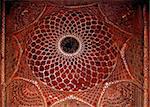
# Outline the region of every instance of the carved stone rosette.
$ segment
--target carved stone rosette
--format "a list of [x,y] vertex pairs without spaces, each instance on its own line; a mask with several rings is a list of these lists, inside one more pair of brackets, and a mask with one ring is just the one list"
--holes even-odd
[[148,51],[149,51],[148,22],[147,9],[143,2],[133,0],[129,1],[124,0],[120,1],[104,0],[90,0],[84,1],[72,0],[60,1],[56,0],[44,1],[40,0],[36,1],[3,1],[2,20],[1,53],[0,59],[1,61],[1,89],[2,95],[0,99],[2,99],[1,107],[148,107],[149,74],[148,61],[149,56]]

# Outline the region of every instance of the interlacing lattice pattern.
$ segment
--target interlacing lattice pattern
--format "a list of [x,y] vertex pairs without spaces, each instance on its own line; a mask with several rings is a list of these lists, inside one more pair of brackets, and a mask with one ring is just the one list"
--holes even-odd
[[[27,50],[28,62],[35,75],[41,80],[48,84],[50,86],[54,87],[55,89],[59,89],[67,91],[74,91],[83,90],[94,86],[99,83],[103,80],[106,79],[113,69],[115,65],[116,61],[117,51],[116,47],[113,43],[111,37],[113,36],[109,32],[109,28],[105,26],[105,23],[98,20],[98,18],[90,13],[86,12],[76,11],[60,11],[59,13],[55,13],[55,12],[48,16],[36,25],[33,32],[31,32],[31,39],[27,43],[28,45]],[[70,53],[63,52],[62,50],[70,52]],[[67,40],[67,38],[71,38],[73,40]]]
[[[54,1],[59,2],[59,0],[43,1],[39,2],[35,1],[24,1],[11,2],[12,8],[7,1],[6,4],[6,9],[2,9],[7,11],[7,6],[11,9],[2,17],[4,26],[2,27],[3,31],[2,35],[7,42],[3,41],[4,49],[4,61],[2,69],[2,81],[1,83],[2,89],[6,97],[2,97],[5,106],[12,107],[56,107],[60,106],[75,107],[77,106],[82,107],[141,107],[147,103],[143,103],[143,80],[147,80],[143,75],[143,50],[144,49],[143,42],[143,23],[141,19],[143,19],[142,12],[136,2],[121,1],[99,0],[96,2],[92,0],[90,5],[89,0],[77,1],[79,0],[69,1],[62,1],[57,4],[50,4]],[[5,25],[5,18],[6,20],[6,28]]]
[[84,12],[77,10],[62,10],[58,12],[54,12],[36,24],[35,25],[33,30],[30,34],[31,38],[27,42],[28,45],[26,50],[27,54],[27,60],[30,67],[37,78],[44,82],[48,85],[56,89],[67,91],[78,91],[87,89],[92,87],[104,80],[110,75],[116,64],[117,53],[118,53],[116,45],[112,42],[112,36],[109,31],[109,27],[103,22],[99,20],[97,16],[89,12]]

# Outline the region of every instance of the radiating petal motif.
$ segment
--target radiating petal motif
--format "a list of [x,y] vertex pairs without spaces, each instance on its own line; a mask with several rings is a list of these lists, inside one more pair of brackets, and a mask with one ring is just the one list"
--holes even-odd
[[79,1],[75,0],[63,1],[57,2],[60,0],[40,1],[36,2],[23,0],[23,1],[12,2],[16,9],[10,9],[11,11],[6,20],[6,64],[4,64],[6,69],[5,76],[6,84],[6,106],[11,107],[51,107],[65,106],[74,107],[78,106],[89,107],[139,107],[143,106],[143,62],[143,33],[142,11],[138,7],[140,6],[132,6],[139,3],[132,0],[128,2],[128,1],[97,0]]
[[[30,38],[27,42],[28,46],[27,47],[27,57],[28,63],[33,72],[39,79],[55,89],[59,89],[66,91],[78,91],[87,89],[92,87],[104,80],[108,77],[114,68],[116,64],[116,60],[118,52],[117,49],[112,40],[112,36],[109,31],[110,28],[106,25],[104,21],[99,20],[97,16],[87,11],[85,12],[79,10],[75,10],[71,9],[72,10],[61,10],[58,12],[54,12],[47,16],[42,20],[35,25],[32,32],[29,34]],[[73,53],[67,53],[71,51]],[[68,40],[67,38],[72,38]],[[67,40],[63,41],[65,39]],[[68,44],[69,42],[69,48]]]

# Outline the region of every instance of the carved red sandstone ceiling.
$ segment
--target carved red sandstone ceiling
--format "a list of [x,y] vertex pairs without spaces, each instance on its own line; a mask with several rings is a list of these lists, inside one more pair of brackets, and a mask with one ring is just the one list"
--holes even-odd
[[106,25],[104,21],[99,20],[98,17],[88,11],[84,12],[80,10],[74,10],[72,9],[68,11],[66,10],[59,10],[59,12],[54,12],[47,16],[42,20],[35,25],[32,32],[29,35],[30,37],[27,43],[28,44],[27,49],[27,55],[28,63],[31,68],[33,72],[37,77],[48,85],[57,89],[68,91],[73,91],[84,90],[92,87],[104,80],[110,75],[114,68],[116,63],[117,55],[117,46],[113,43],[112,39],[112,35],[109,30],[110,28]]
[[[12,43],[9,47],[8,54],[7,61],[14,62],[5,66],[12,69],[6,69],[7,79],[7,105],[14,107],[19,105],[28,107],[29,106],[45,107],[50,106],[59,106],[59,103],[69,100],[76,100],[84,103],[83,106],[104,107],[115,106],[122,107],[125,103],[129,106],[135,106],[143,101],[139,99],[133,99],[136,93],[140,93],[141,99],[142,95],[142,91],[141,89],[143,80],[142,71],[136,72],[138,70],[134,70],[133,61],[139,64],[139,69],[142,69],[142,62],[140,58],[134,59],[132,56],[131,47],[138,44],[137,49],[133,48],[132,49],[138,57],[142,57],[141,49],[142,51],[141,38],[141,31],[136,30],[136,26],[134,25],[132,20],[128,21],[128,25],[134,26],[133,34],[131,33],[132,29],[124,24],[119,25],[117,18],[125,15],[128,19],[128,11],[130,14],[129,16],[135,19],[135,15],[132,16],[132,12],[137,11],[137,10],[130,12],[130,8],[124,10],[122,14],[114,17],[111,12],[106,9],[104,2],[94,2],[93,4],[87,3],[81,6],[76,2],[74,2],[75,6],[69,6],[72,5],[68,2],[69,7],[64,2],[60,5],[52,4],[49,2],[38,2],[40,3],[32,2],[17,2],[13,11],[8,15],[6,20],[8,25],[6,30],[8,34],[7,38],[10,38],[6,41]],[[114,9],[111,6],[108,10]],[[121,3],[124,9],[124,3]],[[130,3],[127,6],[132,7]],[[134,93],[135,88],[138,91]],[[109,2],[105,3],[109,6]],[[108,17],[110,13],[112,17]],[[14,15],[11,19],[10,15]],[[138,16],[141,16],[140,11]],[[136,101],[140,100],[139,103]],[[114,12],[119,13],[114,10]],[[138,36],[133,36],[135,34]],[[129,33],[127,30],[128,27]]]

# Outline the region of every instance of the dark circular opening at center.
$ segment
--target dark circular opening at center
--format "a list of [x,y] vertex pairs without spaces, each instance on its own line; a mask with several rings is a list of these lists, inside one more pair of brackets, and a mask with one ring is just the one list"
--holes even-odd
[[77,39],[73,37],[67,37],[63,39],[62,40],[60,44],[61,49],[66,53],[67,53],[71,54],[76,52],[77,51],[79,47],[79,43]]

